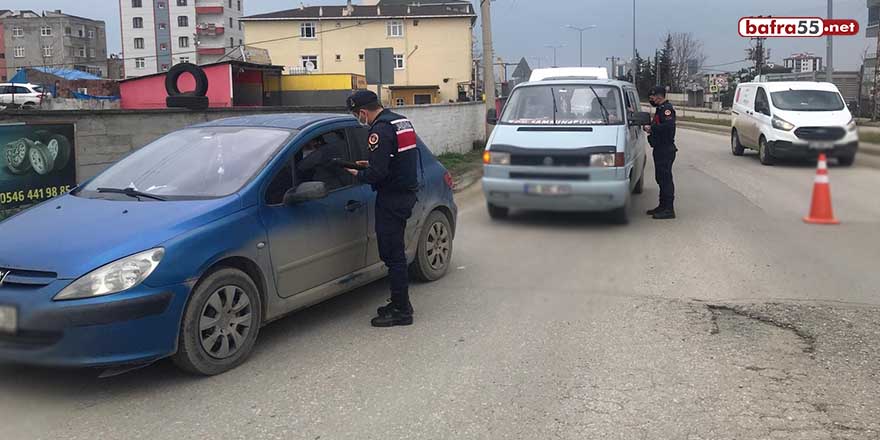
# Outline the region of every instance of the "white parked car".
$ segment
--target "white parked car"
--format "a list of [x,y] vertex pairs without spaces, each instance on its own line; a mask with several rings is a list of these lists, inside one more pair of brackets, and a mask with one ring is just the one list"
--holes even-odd
[[795,82],[779,82],[745,83],[738,85],[734,99],[732,114],[731,145],[732,153],[737,156],[743,155],[745,149],[757,150],[762,164],[769,165],[776,159],[814,159],[822,150],[830,157],[835,157],[841,165],[848,166],[853,164],[858,148],[858,136],[856,124],[836,86],[832,83],[799,81]]
[[0,83],[0,106],[8,106],[14,104],[26,108],[34,108],[38,106],[42,100],[51,99],[52,95],[41,86],[35,84],[25,83]]

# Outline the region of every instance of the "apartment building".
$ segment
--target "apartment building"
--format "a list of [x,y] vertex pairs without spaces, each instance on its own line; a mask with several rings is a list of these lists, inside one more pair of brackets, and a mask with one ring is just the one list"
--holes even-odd
[[792,69],[792,73],[798,73],[817,72],[823,70],[823,58],[812,54],[813,53],[799,53],[783,59],[784,67]]
[[125,78],[131,78],[166,71],[175,64],[183,62],[207,64],[216,62],[244,43],[241,19],[243,11],[243,0],[120,0],[120,10]]
[[245,42],[248,46],[267,49],[274,65],[285,66],[289,74],[365,74],[365,49],[388,47],[394,48],[395,84],[382,88],[385,104],[392,106],[438,103],[464,99],[472,87],[473,53],[473,27],[477,16],[471,3],[462,1],[419,2],[395,0],[367,1],[360,5],[347,4],[336,6],[311,6],[244,17]]
[[0,83],[14,76],[19,69],[27,67],[53,67],[75,69],[106,77],[107,63],[106,27],[105,22],[66,14],[59,10],[38,13],[30,10],[16,11],[0,9]]

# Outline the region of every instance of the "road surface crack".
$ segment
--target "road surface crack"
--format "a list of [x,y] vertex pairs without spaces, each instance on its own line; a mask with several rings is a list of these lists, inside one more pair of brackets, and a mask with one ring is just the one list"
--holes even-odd
[[716,334],[720,333],[720,328],[718,324],[718,319],[725,314],[732,314],[762,323],[774,326],[778,328],[792,332],[805,343],[803,351],[808,354],[812,354],[815,352],[816,340],[814,336],[801,329],[794,325],[777,320],[777,319],[752,313],[733,306],[708,304],[710,305],[705,305],[711,314],[711,326],[710,334]]

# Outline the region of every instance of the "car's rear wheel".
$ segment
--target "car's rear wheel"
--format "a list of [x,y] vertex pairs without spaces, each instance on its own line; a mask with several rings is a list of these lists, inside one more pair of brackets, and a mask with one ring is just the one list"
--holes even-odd
[[190,373],[204,375],[217,375],[232,369],[244,362],[251,353],[258,335],[262,319],[262,306],[260,294],[252,279],[240,270],[229,268],[222,268],[206,276],[195,288],[184,313],[179,336],[178,351],[172,358],[177,366]]
[[772,155],[769,145],[764,136],[762,135],[759,140],[759,160],[762,165],[773,165],[774,161]]
[[850,155],[842,156],[838,157],[838,164],[842,166],[851,166],[854,164],[855,158],[855,154]]
[[734,156],[744,156],[745,147],[742,145],[738,136],[738,132],[734,129],[731,135],[731,151]]
[[434,281],[443,277],[448,271],[451,261],[453,249],[453,237],[450,222],[446,215],[439,211],[434,211],[428,217],[419,239],[416,258],[411,266],[411,272],[418,279],[422,281]]
[[489,215],[493,219],[503,219],[509,216],[509,208],[503,207],[498,206],[488,202],[487,206]]

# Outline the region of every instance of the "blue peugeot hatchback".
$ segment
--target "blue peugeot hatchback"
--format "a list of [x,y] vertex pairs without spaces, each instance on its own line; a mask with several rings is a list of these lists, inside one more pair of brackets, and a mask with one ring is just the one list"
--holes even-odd
[[[218,374],[240,365],[251,352],[262,324],[386,276],[387,270],[379,258],[374,231],[374,193],[343,170],[338,162],[367,159],[367,132],[353,117],[340,115],[290,114],[224,119],[173,132],[140,149],[67,194],[38,205],[0,223],[0,360],[53,366],[100,367],[120,371],[170,356],[181,369],[203,375]],[[449,174],[419,139],[419,200],[407,229],[407,252],[413,275],[428,282],[444,276],[450,264],[457,212]],[[49,233],[63,226],[63,235]]]

